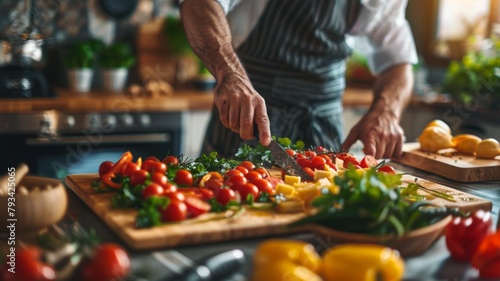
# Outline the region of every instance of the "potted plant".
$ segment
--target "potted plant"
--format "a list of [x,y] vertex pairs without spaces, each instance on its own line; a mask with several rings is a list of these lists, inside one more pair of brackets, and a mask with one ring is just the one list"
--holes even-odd
[[92,81],[94,61],[94,53],[89,42],[81,42],[74,45],[70,47],[66,56],[65,61],[68,71],[69,84],[71,89],[78,92],[88,92],[90,89]]
[[104,89],[117,92],[122,91],[124,88],[127,80],[129,68],[135,64],[135,57],[130,44],[122,42],[117,42],[107,46],[105,46],[101,52],[99,61],[102,68]]

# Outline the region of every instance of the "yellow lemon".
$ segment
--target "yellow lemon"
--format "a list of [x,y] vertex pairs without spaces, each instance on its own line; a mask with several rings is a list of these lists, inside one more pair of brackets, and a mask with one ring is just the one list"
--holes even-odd
[[476,149],[476,156],[480,158],[485,158],[490,159],[494,158],[499,155],[500,155],[500,145],[499,143],[496,139],[490,138],[482,140],[477,146]]
[[431,152],[435,152],[441,149],[453,147],[453,138],[451,134],[444,129],[440,127],[436,126],[429,126],[424,129],[422,133],[418,139],[420,146],[422,150]]
[[439,119],[435,119],[428,123],[426,127],[436,126],[441,128],[443,129],[450,134],[451,134],[451,129],[448,125],[448,124],[443,121]]
[[462,134],[455,136],[453,139],[454,147],[455,145],[456,150],[462,153],[473,155],[476,151],[477,145],[481,142],[481,138],[478,137],[474,135],[468,134]]

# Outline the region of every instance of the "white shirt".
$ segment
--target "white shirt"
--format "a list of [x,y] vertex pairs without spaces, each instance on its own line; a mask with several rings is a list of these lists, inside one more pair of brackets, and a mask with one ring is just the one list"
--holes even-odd
[[[362,6],[356,21],[348,35],[355,38],[353,47],[361,53],[366,56],[371,71],[375,74],[382,72],[390,66],[404,63],[415,64],[418,60],[414,42],[410,27],[405,17],[405,11],[408,0],[361,0]],[[231,32],[233,44],[236,48],[244,41],[257,22],[266,5],[269,0],[213,0],[218,2],[222,7],[227,17]]]

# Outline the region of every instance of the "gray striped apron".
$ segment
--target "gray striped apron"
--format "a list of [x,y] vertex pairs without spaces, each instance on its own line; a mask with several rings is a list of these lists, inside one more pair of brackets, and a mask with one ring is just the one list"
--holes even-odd
[[[292,141],[303,140],[308,147],[320,145],[328,148],[339,149],[343,138],[342,98],[345,87],[345,59],[350,53],[350,49],[345,42],[345,34],[357,15],[359,6],[351,0],[270,0],[255,27],[237,51],[239,57],[245,68],[254,88],[265,99],[271,126],[271,135],[278,137],[289,137]],[[233,158],[242,140],[239,135],[224,127],[219,119],[218,110],[214,107],[203,144],[202,154],[217,151],[220,157]]]

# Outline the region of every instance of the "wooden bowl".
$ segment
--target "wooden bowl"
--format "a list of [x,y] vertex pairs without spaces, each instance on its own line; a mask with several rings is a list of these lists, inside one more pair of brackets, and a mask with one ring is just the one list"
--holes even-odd
[[385,236],[379,236],[364,234],[344,232],[314,224],[310,228],[317,236],[321,244],[329,247],[345,243],[376,244],[386,246],[398,250],[403,257],[407,257],[419,255],[425,252],[443,233],[445,227],[450,222],[452,218],[450,215],[429,226],[414,230],[402,236],[395,236],[391,235]]
[[[67,196],[65,188],[59,180],[35,176],[25,176],[20,183],[16,183],[16,188],[13,197],[4,195],[0,196],[0,227],[3,229],[10,225],[15,225],[15,230],[8,230],[15,233],[26,234],[36,232],[56,223],[64,216],[67,208]],[[23,185],[27,189],[21,189]]]

